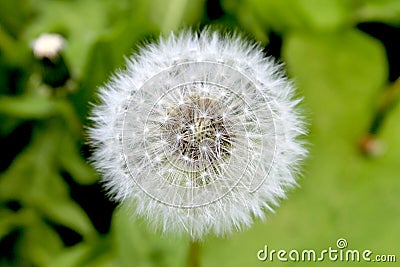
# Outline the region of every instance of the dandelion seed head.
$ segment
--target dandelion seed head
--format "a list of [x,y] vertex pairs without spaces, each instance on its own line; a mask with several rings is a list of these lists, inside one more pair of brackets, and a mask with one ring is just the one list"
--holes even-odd
[[224,35],[206,30],[198,34],[188,31],[161,38],[159,42],[142,48],[139,53],[128,60],[126,69],[115,75],[99,92],[101,103],[94,108],[91,118],[94,124],[89,133],[95,150],[93,157],[94,164],[102,173],[104,184],[115,200],[130,203],[134,214],[148,218],[151,225],[162,232],[182,233],[187,232],[194,239],[200,239],[206,234],[226,235],[234,231],[250,226],[255,218],[264,218],[266,211],[271,211],[285,195],[285,190],[296,184],[296,173],[306,152],[299,138],[305,131],[297,106],[298,100],[294,99],[292,86],[272,59],[263,57],[260,48],[237,35]]

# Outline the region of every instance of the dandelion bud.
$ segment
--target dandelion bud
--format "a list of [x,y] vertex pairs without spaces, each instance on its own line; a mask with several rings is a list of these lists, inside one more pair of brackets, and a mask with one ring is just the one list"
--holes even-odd
[[93,163],[102,173],[104,184],[116,201],[130,202],[134,214],[147,218],[152,226],[158,230],[177,233],[186,232],[195,240],[208,233],[224,235],[252,224],[254,218],[264,218],[266,211],[271,211],[285,195],[285,190],[294,185],[297,168],[307,152],[298,138],[305,133],[302,119],[296,106],[299,101],[293,98],[292,84],[284,77],[280,68],[269,58],[265,58],[260,47],[244,40],[239,35],[226,35],[204,31],[199,34],[185,32],[160,39],[158,43],[144,46],[138,54],[128,59],[126,69],[117,73],[99,92],[101,103],[94,108],[91,118],[93,122],[89,135],[94,148]]
[[43,82],[48,85],[54,88],[60,87],[64,85],[70,78],[70,74],[67,66],[63,57],[61,53],[63,49],[65,44],[65,40],[62,36],[58,34],[54,34],[44,33],[34,40],[32,44],[32,48],[35,58],[39,61],[42,78]]
[[63,37],[58,34],[51,34],[45,33],[41,35],[32,43],[32,49],[36,58],[40,59],[44,58],[48,58],[52,59],[57,57],[63,49],[65,41]]

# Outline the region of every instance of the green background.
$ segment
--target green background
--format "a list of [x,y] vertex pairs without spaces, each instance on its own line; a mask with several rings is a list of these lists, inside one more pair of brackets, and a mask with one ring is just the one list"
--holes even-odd
[[[379,106],[380,100],[390,88],[388,59],[383,42],[359,30],[358,23],[377,22],[396,28],[400,26],[400,0],[222,0],[218,16],[213,15],[216,4],[201,0],[136,0],[132,1],[96,0],[52,1],[48,0],[0,0],[0,139],[1,143],[0,204],[0,266],[186,266],[188,237],[160,236],[146,226],[146,222],[132,218],[123,206],[115,209],[111,217],[111,226],[100,229],[96,225],[110,223],[110,217],[100,215],[112,211],[113,205],[100,202],[84,206],[85,198],[91,198],[93,194],[84,195],[82,188],[94,188],[105,199],[105,193],[98,184],[99,176],[87,162],[91,151],[84,142],[90,101],[94,101],[97,88],[104,83],[116,68],[123,67],[124,57],[136,51],[139,45],[156,38],[159,34],[187,27],[201,28],[211,24],[228,29],[240,29],[269,49],[271,32],[281,38],[280,60],[297,86],[299,95],[304,97],[303,105],[309,125],[308,140],[310,152],[297,188],[291,191],[274,214],[270,214],[265,222],[257,221],[252,228],[226,238],[206,237],[201,244],[200,258],[203,266],[344,266],[396,266],[400,260],[400,105],[394,106],[385,116],[377,137],[385,149],[378,156],[370,157],[361,154],[359,145],[361,138],[366,135]],[[393,254],[397,256],[397,263],[331,262],[327,259],[319,263],[300,262],[258,261],[256,253],[266,245],[271,249],[321,250],[335,247],[338,238],[346,238],[349,249],[371,250],[374,254]],[[72,78],[69,88],[51,88],[42,82],[42,72],[32,54],[30,43],[43,32],[61,33],[67,42],[63,55]]]

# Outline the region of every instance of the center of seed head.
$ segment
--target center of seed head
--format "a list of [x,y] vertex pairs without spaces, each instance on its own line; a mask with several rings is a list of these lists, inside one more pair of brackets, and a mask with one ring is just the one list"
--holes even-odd
[[184,165],[193,171],[197,171],[201,169],[205,169],[210,166],[214,169],[218,167],[220,163],[229,157],[232,144],[232,137],[229,133],[231,125],[223,116],[221,103],[216,100],[203,96],[191,95],[179,105],[177,105],[170,109],[168,113],[169,120],[162,125],[162,131],[173,154],[180,158]]

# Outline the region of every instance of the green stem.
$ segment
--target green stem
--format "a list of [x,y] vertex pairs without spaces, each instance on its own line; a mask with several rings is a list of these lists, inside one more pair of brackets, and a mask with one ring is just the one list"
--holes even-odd
[[371,122],[370,126],[366,135],[361,139],[360,145],[361,151],[367,155],[374,155],[379,154],[379,142],[376,137],[382,126],[389,112],[393,108],[400,98],[400,76],[395,82],[390,85],[388,89],[386,89],[381,98],[376,112]]
[[200,260],[199,256],[200,252],[200,244],[196,241],[195,241],[190,238],[189,244],[188,257],[188,267],[200,267]]
[[369,134],[374,135],[376,135],[380,129],[388,113],[394,106],[397,101],[400,97],[400,78],[398,78],[384,93],[379,104],[378,109],[372,121],[371,125],[369,129]]

